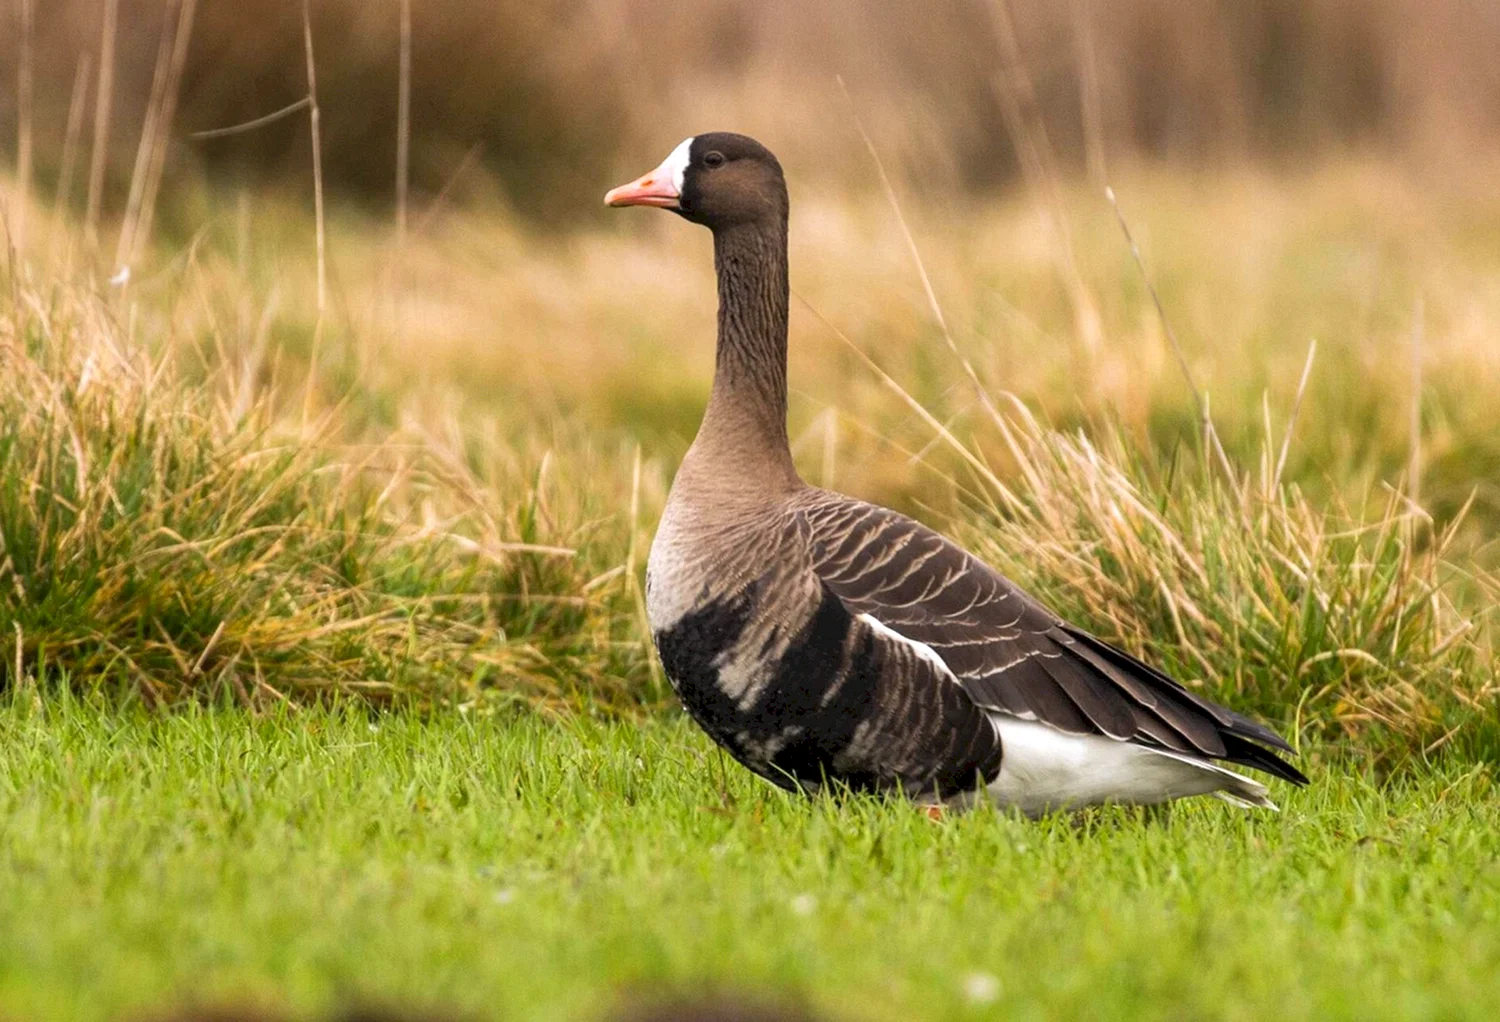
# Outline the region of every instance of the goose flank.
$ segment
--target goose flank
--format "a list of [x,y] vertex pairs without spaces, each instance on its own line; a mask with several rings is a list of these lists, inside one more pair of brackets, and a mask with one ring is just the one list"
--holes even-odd
[[1150,803],[1209,792],[1239,804],[1274,808],[1264,785],[1219,763],[1252,768],[1300,785],[1307,779],[1276,753],[1293,751],[1276,732],[1200,697],[1143,662],[1062,620],[995,571],[931,529],[893,511],[804,484],[793,466],[787,435],[788,195],[781,166],[768,149],[746,136],[720,132],[685,139],[652,173],[607,193],[606,204],[662,207],[712,230],[719,302],[715,377],[700,429],[677,474],[647,564],[647,610],[665,673],[691,717],[741,764],[780,787],[812,791],[831,781],[856,790],[903,793],[916,800],[962,804],[979,795],[1029,814],[1108,801]]

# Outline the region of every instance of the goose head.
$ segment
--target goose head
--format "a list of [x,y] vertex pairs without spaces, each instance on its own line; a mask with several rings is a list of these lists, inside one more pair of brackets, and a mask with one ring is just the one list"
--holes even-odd
[[605,197],[605,204],[616,207],[636,205],[664,208],[718,232],[721,228],[762,221],[785,221],[789,203],[782,168],[774,155],[756,140],[740,134],[716,132],[686,138],[651,172],[632,182],[610,190]]

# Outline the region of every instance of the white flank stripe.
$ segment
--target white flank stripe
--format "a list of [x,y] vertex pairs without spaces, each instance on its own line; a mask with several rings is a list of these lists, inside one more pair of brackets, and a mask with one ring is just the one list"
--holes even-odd
[[909,647],[921,658],[930,662],[941,670],[945,677],[957,681],[943,659],[933,648],[926,644],[903,635],[894,629],[886,625],[867,613],[858,615],[858,619],[864,622],[878,633]]

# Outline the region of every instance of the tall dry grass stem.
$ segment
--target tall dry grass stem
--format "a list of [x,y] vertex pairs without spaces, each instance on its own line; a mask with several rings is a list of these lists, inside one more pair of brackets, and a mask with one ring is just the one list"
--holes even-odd
[[90,166],[84,223],[85,244],[91,252],[97,249],[99,219],[102,211],[103,193],[107,168],[114,88],[115,56],[119,0],[104,0],[101,24],[99,59],[99,77],[95,104]]
[[33,79],[34,15],[33,0],[20,0],[20,42],[17,69],[17,130],[16,185],[17,199],[12,216],[13,245],[23,255],[26,249],[33,157]]
[[396,173],[396,233],[398,246],[404,246],[407,230],[411,119],[412,29],[410,0],[400,0],[400,21]]
[[1090,180],[1096,187],[1103,188],[1108,182],[1100,82],[1093,13],[1090,9],[1090,0],[1072,0],[1071,9],[1073,35],[1078,69],[1080,119],[1087,172]]
[[1238,487],[1238,476],[1231,466],[1213,423],[1208,397],[1197,385],[1183,350],[1153,281],[1144,262],[1144,258],[1125,217],[1112,187],[1105,187],[1105,195],[1115,214],[1135,264],[1151,297],[1157,315],[1180,370],[1194,400],[1205,444],[1213,451],[1220,465],[1227,483]]
[[192,33],[197,0],[182,0],[176,27],[173,36],[173,47],[161,112],[156,127],[157,135],[148,167],[148,178],[143,197],[128,264],[133,265],[140,259],[149,243],[154,224],[154,214],[171,145],[171,135],[179,97],[182,77]]
[[0,225],[4,234],[7,275],[11,289],[12,308],[20,308],[20,278],[17,253],[14,243],[9,212],[4,203],[0,203]]
[[1295,429],[1302,407],[1317,350],[1317,341],[1313,338],[1309,344],[1307,355],[1299,380],[1292,408],[1280,448],[1270,486],[1266,496],[1268,500],[1279,492]]
[[305,96],[274,111],[247,121],[224,127],[194,131],[188,137],[196,141],[222,138],[250,132],[269,125],[294,114],[310,106],[310,98]]
[[1422,407],[1425,313],[1425,302],[1419,297],[1414,304],[1410,337],[1409,449],[1407,473],[1407,491],[1413,503],[1420,504],[1423,468],[1422,457]]
[[115,262],[117,278],[122,285],[128,285],[131,271],[131,257],[135,249],[135,238],[150,176],[154,147],[158,139],[158,127],[165,103],[165,95],[170,75],[175,30],[182,0],[168,0],[166,12],[163,19],[150,95],[135,157],[124,214],[117,242]]
[[[864,366],[911,411],[927,425],[946,447],[961,459],[983,482],[1010,499],[1014,499],[1014,495],[988,464],[951,431],[950,427],[937,417],[844,332],[830,320],[804,296],[794,291],[794,295],[811,314],[857,357]],[[1001,417],[996,410],[993,415],[997,421]],[[976,377],[971,382],[979,385]],[[993,408],[992,404],[986,401],[988,407]]]
[[315,398],[319,361],[325,329],[327,293],[326,244],[321,135],[321,116],[317,91],[316,63],[310,11],[310,0],[302,0],[302,20],[313,173],[316,259],[316,320],[304,402],[303,417],[304,430],[310,421]]
[[[483,150],[483,143],[473,143],[457,163],[440,189],[423,210],[420,217],[408,232],[408,242],[426,235],[442,212],[447,208],[456,187],[464,176],[479,166]],[[380,292],[385,293],[392,278],[400,265],[401,249],[388,249],[381,258],[376,278],[380,284]]]
[[1102,321],[1079,268],[1063,196],[1058,162],[1034,87],[1024,61],[1007,0],[991,0],[991,21],[1001,53],[1001,72],[992,80],[1020,165],[1039,218],[1048,226],[1056,242],[1057,268],[1073,303],[1075,328],[1088,356],[1093,357],[1102,343]]
[[[85,51],[78,57],[65,131],[65,136],[58,178],[55,190],[52,217],[49,227],[50,237],[48,263],[56,266],[59,235],[66,240],[67,262],[71,263],[71,237],[67,215],[72,193],[72,184],[82,128],[83,116],[91,73],[91,54]],[[65,280],[69,274],[65,267],[61,272]]]
[[848,104],[854,125],[872,159],[887,200],[890,205],[922,285],[934,319],[949,350],[958,362],[975,389],[976,395],[992,417],[999,417],[987,389],[979,378],[970,359],[960,351],[950,329],[915,238],[908,224],[893,185],[871,137],[864,126],[852,97],[842,77],[836,78]]

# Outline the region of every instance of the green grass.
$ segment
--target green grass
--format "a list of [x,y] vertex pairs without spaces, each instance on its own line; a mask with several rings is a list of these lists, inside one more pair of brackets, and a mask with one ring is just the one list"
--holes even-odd
[[[1147,813],[1112,809],[1030,823],[985,810],[933,824],[901,802],[804,800],[773,790],[722,760],[679,718],[632,724],[506,716],[313,710],[253,716],[240,709],[151,714],[101,710],[55,690],[40,699],[24,693],[0,706],[0,1012],[17,1018],[95,1020],[187,998],[251,1000],[306,1012],[351,999],[447,1005],[493,1019],[588,1019],[629,992],[732,988],[805,1000],[835,1019],[911,1020],[977,1017],[1490,1018],[1500,1001],[1500,810],[1490,768],[1439,764],[1381,784],[1326,750],[1307,756],[1313,787],[1278,791],[1283,813],[1242,813],[1210,799]],[[998,981],[991,1003],[970,1000],[981,973]]]

